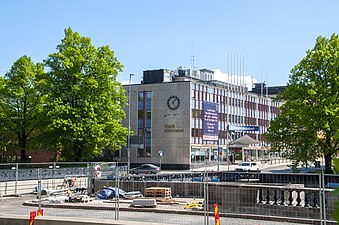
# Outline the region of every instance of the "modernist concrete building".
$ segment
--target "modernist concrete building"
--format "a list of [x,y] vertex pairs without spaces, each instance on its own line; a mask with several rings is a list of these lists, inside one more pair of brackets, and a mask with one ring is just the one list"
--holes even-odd
[[[214,72],[210,70],[197,70],[192,72],[187,69],[180,68],[175,71],[162,69],[158,70],[144,71],[141,84],[125,85],[126,95],[130,97],[130,107],[126,109],[126,118],[130,118],[130,126],[132,134],[130,153],[130,161],[132,166],[143,163],[161,164],[163,169],[189,169],[192,164],[207,160],[214,161],[218,160],[227,161],[232,161],[236,158],[246,160],[250,157],[257,159],[263,156],[263,150],[265,149],[264,134],[267,130],[270,120],[276,117],[279,112],[278,107],[280,103],[275,101],[271,98],[255,93],[249,92],[245,85],[235,85],[214,80]],[[212,117],[216,125],[217,137],[212,138],[205,134],[207,128],[204,122],[207,114],[205,102],[216,108]],[[127,161],[127,149],[124,149],[121,156],[123,161]],[[137,136],[141,140],[139,145],[134,144]],[[123,123],[128,126],[126,119]]]

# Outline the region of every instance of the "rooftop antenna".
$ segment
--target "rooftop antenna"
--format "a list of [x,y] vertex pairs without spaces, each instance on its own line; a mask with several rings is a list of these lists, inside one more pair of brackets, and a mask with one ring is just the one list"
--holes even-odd
[[266,83],[267,81],[266,86],[266,98],[268,98],[268,93],[269,95],[268,90],[268,71],[266,68]]
[[262,78],[263,74],[263,67],[261,67],[261,97],[263,97],[263,82]]
[[239,69],[239,65],[240,67],[239,62],[239,55],[237,52],[237,89],[239,93],[239,73],[240,75]]
[[194,64],[194,59],[193,46],[191,46],[191,73],[190,71],[191,78],[193,76]]
[[243,65],[242,73],[243,71],[242,78],[242,83],[244,87],[243,87],[244,89],[246,85],[245,84],[245,76],[244,67],[245,69],[244,64],[245,64],[244,60],[244,56],[242,56],[243,60],[243,62],[242,67]]
[[230,55],[230,82],[232,88],[233,82],[233,53],[231,50]]
[[227,83],[229,84],[230,83],[229,80],[229,51],[227,51],[227,71],[226,69],[227,73]]
[[235,63],[235,52],[233,52],[233,73],[232,74],[234,87],[236,83],[235,79],[235,75],[234,74],[236,73],[235,68],[236,68]]

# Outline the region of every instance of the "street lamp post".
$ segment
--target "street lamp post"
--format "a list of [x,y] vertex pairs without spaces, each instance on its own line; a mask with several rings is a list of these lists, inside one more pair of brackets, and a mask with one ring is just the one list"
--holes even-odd
[[130,156],[131,158],[130,153],[130,117],[131,119],[130,112],[130,108],[131,108],[130,104],[131,100],[130,101],[131,97],[131,80],[132,76],[136,76],[134,75],[136,74],[132,73],[130,74],[129,75],[129,85],[128,102],[128,144],[127,148],[128,152],[127,150],[128,162],[127,169],[128,169],[127,173],[129,174],[130,166]]

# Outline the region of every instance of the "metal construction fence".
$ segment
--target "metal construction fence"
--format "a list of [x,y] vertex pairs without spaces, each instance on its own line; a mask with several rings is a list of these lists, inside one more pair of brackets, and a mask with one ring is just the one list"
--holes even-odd
[[130,175],[125,166],[112,163],[46,163],[44,164],[6,164],[0,165],[0,212],[8,214],[29,215],[29,211],[39,208],[45,209],[45,214],[54,216],[110,219],[179,224],[214,224],[214,205],[218,203],[221,224],[228,224],[231,217],[234,225],[235,218],[246,218],[250,224],[257,224],[254,220],[262,220],[261,224],[292,224],[296,223],[311,224],[334,224],[333,215],[335,204],[339,199],[334,193],[334,187],[339,186],[339,177],[335,175],[311,174],[286,174],[256,173],[189,171],[180,172],[176,171],[157,174]]

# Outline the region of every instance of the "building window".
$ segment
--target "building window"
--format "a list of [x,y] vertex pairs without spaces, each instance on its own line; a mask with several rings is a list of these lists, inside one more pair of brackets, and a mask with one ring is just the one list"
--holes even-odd
[[151,150],[152,142],[151,138],[152,134],[151,132],[152,124],[152,92],[150,91],[143,91],[138,93],[138,135],[143,137],[144,148],[138,148],[137,152],[137,156],[140,157],[151,157]]

